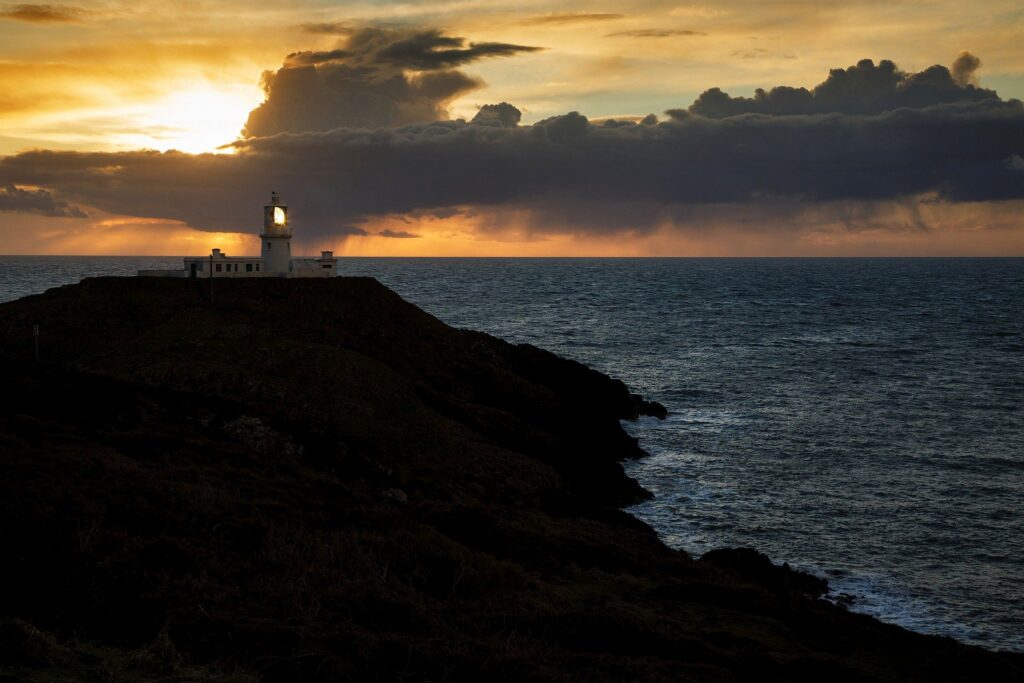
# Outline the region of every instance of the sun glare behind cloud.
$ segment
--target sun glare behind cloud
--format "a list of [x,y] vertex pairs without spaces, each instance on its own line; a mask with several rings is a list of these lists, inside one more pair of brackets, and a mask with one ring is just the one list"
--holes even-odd
[[140,107],[136,119],[136,132],[117,136],[117,144],[129,147],[142,147],[164,151],[172,149],[190,153],[219,152],[230,152],[230,149],[218,149],[237,138],[250,110],[259,104],[264,95],[258,87],[238,84],[224,85],[207,84],[200,88],[192,87],[173,88],[165,97]]

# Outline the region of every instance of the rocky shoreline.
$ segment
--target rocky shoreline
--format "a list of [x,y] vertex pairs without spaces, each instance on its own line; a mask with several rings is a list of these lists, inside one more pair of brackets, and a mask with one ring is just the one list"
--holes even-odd
[[446,326],[369,278],[221,281],[213,283],[136,278],[96,278],[0,306],[0,373],[6,379],[0,414],[0,539],[6,551],[0,594],[0,680],[452,681],[787,680],[1024,680],[1024,657],[914,634],[822,601],[824,581],[780,567],[752,551],[723,549],[697,560],[663,545],[651,529],[619,508],[650,495],[624,473],[620,462],[644,454],[618,421],[665,414],[662,406],[631,393],[623,383],[540,349]]

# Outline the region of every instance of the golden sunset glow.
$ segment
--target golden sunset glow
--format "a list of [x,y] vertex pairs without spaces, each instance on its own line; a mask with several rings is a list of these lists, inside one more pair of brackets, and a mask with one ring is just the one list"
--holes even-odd
[[[965,21],[960,2],[825,3],[671,3],[643,0],[624,7],[597,0],[566,7],[546,0],[520,2],[244,3],[82,2],[73,6],[21,5],[0,17],[0,162],[10,159],[10,173],[0,173],[0,226],[40,226],[1,247],[11,253],[180,253],[194,232],[201,253],[216,240],[243,245],[259,229],[261,197],[276,187],[295,210],[296,245],[306,249],[334,247],[339,253],[397,255],[762,255],[1024,253],[1024,235],[1013,182],[1024,177],[1024,151],[1011,139],[988,150],[988,170],[1011,174],[948,201],[932,194],[949,182],[856,194],[828,187],[821,197],[803,187],[768,190],[756,185],[735,202],[652,197],[640,217],[626,207],[637,192],[626,191],[621,205],[600,190],[574,197],[587,211],[549,211],[530,202],[556,190],[509,171],[517,162],[461,179],[486,189],[434,198],[427,190],[459,170],[440,161],[397,179],[392,169],[370,168],[366,150],[400,142],[422,150],[442,138],[387,132],[431,120],[472,120],[486,107],[509,102],[521,128],[578,111],[596,129],[653,115],[663,124],[711,88],[743,99],[776,86],[813,89],[835,69],[849,68],[865,59],[894,61],[901,73],[919,73],[967,54],[978,63],[956,76],[956,87],[990,89],[1005,103],[1024,96],[1024,19],[1018,2],[989,0]],[[197,158],[140,157],[130,166],[117,159],[89,165],[89,179],[64,173],[83,158],[67,159],[46,170],[24,166],[33,150],[92,153],[181,152]],[[324,153],[326,142],[312,139],[342,128],[366,131],[337,146],[337,156],[304,163],[302,154]],[[165,195],[176,187],[204,189],[202,211]],[[532,200],[500,185],[511,182],[532,188]],[[630,179],[641,168],[637,166],[609,169]],[[400,175],[412,156],[392,159]],[[216,185],[230,182],[237,188],[218,195]],[[713,143],[727,150],[743,149],[727,141]],[[223,158],[242,159],[229,168]]]
[[204,88],[175,90],[153,103],[140,108],[136,119],[139,133],[125,134],[117,139],[120,145],[157,149],[161,151],[172,149],[193,153],[226,151],[220,148],[236,139],[240,128],[239,121],[243,120],[249,111],[259,103],[263,95],[254,87],[208,85]]

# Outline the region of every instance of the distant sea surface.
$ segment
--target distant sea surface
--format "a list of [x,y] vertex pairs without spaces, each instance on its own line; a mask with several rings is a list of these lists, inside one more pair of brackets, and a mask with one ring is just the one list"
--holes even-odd
[[[946,635],[992,648],[1024,651],[1024,259],[364,259],[341,259],[339,274],[372,276],[447,323],[543,347],[622,379],[633,389],[668,406],[670,418],[627,425],[652,457],[627,465],[627,471],[658,497],[630,511],[652,525],[667,543],[696,555],[719,546],[748,546],[828,578],[835,592],[854,596],[852,608],[917,631]],[[177,268],[179,258],[59,257],[0,257],[0,302],[94,275],[132,275],[137,268]]]

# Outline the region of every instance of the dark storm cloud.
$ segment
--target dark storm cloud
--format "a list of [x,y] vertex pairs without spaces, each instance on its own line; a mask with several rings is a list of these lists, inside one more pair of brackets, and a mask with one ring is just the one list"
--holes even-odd
[[491,42],[466,44],[463,38],[447,36],[436,30],[414,30],[363,28],[352,32],[346,41],[333,50],[298,52],[288,56],[283,67],[276,72],[265,72],[263,78],[266,101],[251,112],[245,128],[246,136],[267,136],[282,132],[325,131],[342,127],[389,127],[447,118],[447,105],[453,99],[481,86],[482,82],[455,68],[481,59],[507,56],[541,49],[536,47]]
[[[462,206],[508,206],[534,213],[543,229],[607,231],[656,225],[660,217],[685,214],[687,207],[706,204],[759,204],[892,200],[928,194],[946,202],[1024,199],[1024,174],[1018,170],[1024,151],[1024,106],[1018,101],[1003,101],[994,95],[868,114],[835,112],[794,115],[745,115],[711,118],[683,109],[671,110],[665,123],[644,119],[644,125],[595,125],[576,112],[524,126],[441,121],[383,129],[346,128],[248,139],[237,143],[234,156],[144,152],[107,153],[29,152],[0,160],[0,182],[51,188],[65,198],[119,214],[178,219],[203,229],[250,231],[255,228],[245,207],[259,206],[268,187],[280,189],[300,219],[305,236],[336,234],[330,226],[357,223],[370,216],[435,211]],[[828,96],[853,112],[877,107],[877,88],[859,88],[866,106],[858,107],[851,101],[858,89],[845,87]],[[513,106],[493,105],[484,118],[511,123]],[[936,75],[930,70],[900,79],[928,83]]]
[[8,184],[4,187],[0,187],[0,211],[23,212],[34,213],[54,217],[74,217],[83,218],[88,216],[82,209],[70,205],[66,202],[55,199],[52,192],[42,189],[31,190],[17,187],[12,184]]
[[493,57],[511,56],[519,53],[540,51],[539,47],[494,42],[470,43],[466,48],[464,39],[446,36],[437,31],[421,31],[407,37],[395,40],[378,50],[375,55],[377,60],[401,68],[417,70],[429,70],[446,69],[461,66],[484,58]]
[[679,36],[706,36],[708,33],[693,30],[683,29],[638,29],[622,31],[606,34],[606,37],[625,37],[648,38],[661,38]]
[[286,66],[296,66],[315,65],[344,59],[352,55],[348,50],[338,49],[329,51],[307,51],[292,53],[287,56],[285,62]]
[[42,4],[17,4],[0,6],[0,19],[10,19],[36,23],[53,23],[78,21],[84,13],[81,8],[71,6]]
[[812,89],[779,86],[767,91],[759,88],[752,98],[730,96],[716,87],[702,93],[690,108],[693,113],[712,118],[721,118],[746,114],[789,115],[839,113],[860,115],[875,114],[904,107],[921,108],[952,102],[998,100],[998,95],[994,91],[978,87],[969,82],[981,61],[965,51],[957,59],[953,71],[939,64],[917,73],[902,72],[890,60],[883,60],[878,64],[866,59],[846,69],[833,69],[826,80]]

